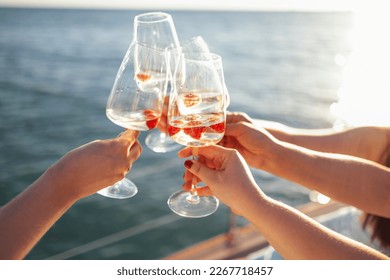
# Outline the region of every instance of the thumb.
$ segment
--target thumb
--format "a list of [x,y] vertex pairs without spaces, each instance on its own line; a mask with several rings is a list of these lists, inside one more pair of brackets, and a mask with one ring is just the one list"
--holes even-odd
[[122,141],[129,144],[133,144],[138,137],[140,133],[139,131],[136,131],[128,129],[126,130],[120,134],[119,135],[117,138],[119,141]]

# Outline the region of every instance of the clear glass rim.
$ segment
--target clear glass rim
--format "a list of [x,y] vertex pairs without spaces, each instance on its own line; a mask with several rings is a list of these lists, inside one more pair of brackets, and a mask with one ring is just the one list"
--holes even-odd
[[136,16],[135,15],[134,22],[143,23],[152,23],[161,22],[167,20],[171,21],[171,15],[167,13],[163,12],[150,12],[146,13],[140,14]]

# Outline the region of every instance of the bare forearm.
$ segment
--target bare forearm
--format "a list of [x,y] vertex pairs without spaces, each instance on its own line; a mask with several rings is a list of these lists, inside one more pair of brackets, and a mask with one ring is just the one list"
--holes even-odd
[[386,259],[386,257],[378,252],[366,246],[351,240],[324,227],[295,209],[271,199],[267,199],[266,202],[259,202],[248,203],[244,212],[249,221],[253,223],[277,251],[286,259]]
[[[333,128],[315,129],[307,129],[295,128],[284,125],[280,123],[262,120],[254,120],[255,126],[261,127],[265,129],[276,138],[282,141],[290,143],[307,148],[319,151],[330,152],[335,149],[340,151],[345,149],[344,145],[341,140],[343,138],[342,133],[336,133]],[[348,147],[351,147],[350,141]]]
[[270,151],[268,156],[272,159],[266,162],[265,170],[276,175],[295,182],[301,185],[318,191],[332,198],[345,203],[356,206],[364,211],[382,216],[390,217],[390,197],[389,199],[390,170],[382,165],[366,160],[350,156],[317,152],[303,148],[284,142],[280,142]]
[[2,208],[0,210],[0,223],[1,227],[0,236],[0,259],[21,259],[25,257],[34,246],[50,228],[75,201],[69,201],[69,196],[63,195],[56,186],[51,185],[50,172],[46,172],[26,190]]
[[302,129],[289,127],[282,124],[272,122],[256,120],[255,124],[264,128],[276,138],[282,141],[297,145],[306,148],[322,152],[344,154],[364,158],[385,165],[388,163],[389,156],[390,136],[390,129],[387,127],[361,127],[351,128],[347,130],[338,132],[332,128],[320,129]]

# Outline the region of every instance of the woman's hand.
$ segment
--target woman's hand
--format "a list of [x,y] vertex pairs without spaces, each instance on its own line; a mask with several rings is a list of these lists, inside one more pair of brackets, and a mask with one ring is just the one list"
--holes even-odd
[[[208,186],[197,188],[199,195],[208,195],[212,194],[219,198],[221,201],[240,213],[244,210],[244,206],[247,205],[248,201],[254,198],[258,198],[264,195],[257,185],[245,161],[239,153],[235,150],[226,148],[219,146],[211,146],[198,148],[199,161],[187,160],[184,165],[189,172],[184,175],[185,182],[183,188],[189,190],[193,175]],[[178,155],[183,158],[188,157],[192,155],[192,148],[187,147],[180,151]]]
[[132,164],[136,161],[142,152],[142,148],[137,139],[139,132],[127,130],[120,134],[117,138],[105,140],[97,140],[79,147],[67,153],[56,163],[49,169],[49,173],[52,177],[52,182],[58,182],[58,187],[62,186],[64,192],[77,199],[93,194],[103,188],[111,185],[122,179],[131,168]]
[[255,127],[255,126],[251,119],[244,113],[227,113],[227,124],[224,137],[219,145],[229,148],[236,149],[245,159],[250,166],[260,169],[264,168],[264,164],[267,162],[267,158],[271,155],[274,149],[279,141],[264,129]]

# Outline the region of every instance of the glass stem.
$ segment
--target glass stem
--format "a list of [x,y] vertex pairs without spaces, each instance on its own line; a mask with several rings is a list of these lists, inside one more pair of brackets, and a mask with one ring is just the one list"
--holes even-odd
[[[200,199],[197,192],[196,188],[197,182],[197,178],[194,176],[193,175],[191,186],[190,195],[188,195],[187,200],[189,202],[195,204],[199,203]],[[198,158],[198,148],[196,147],[194,148],[193,149],[193,154],[192,158],[193,160],[197,160]]]

